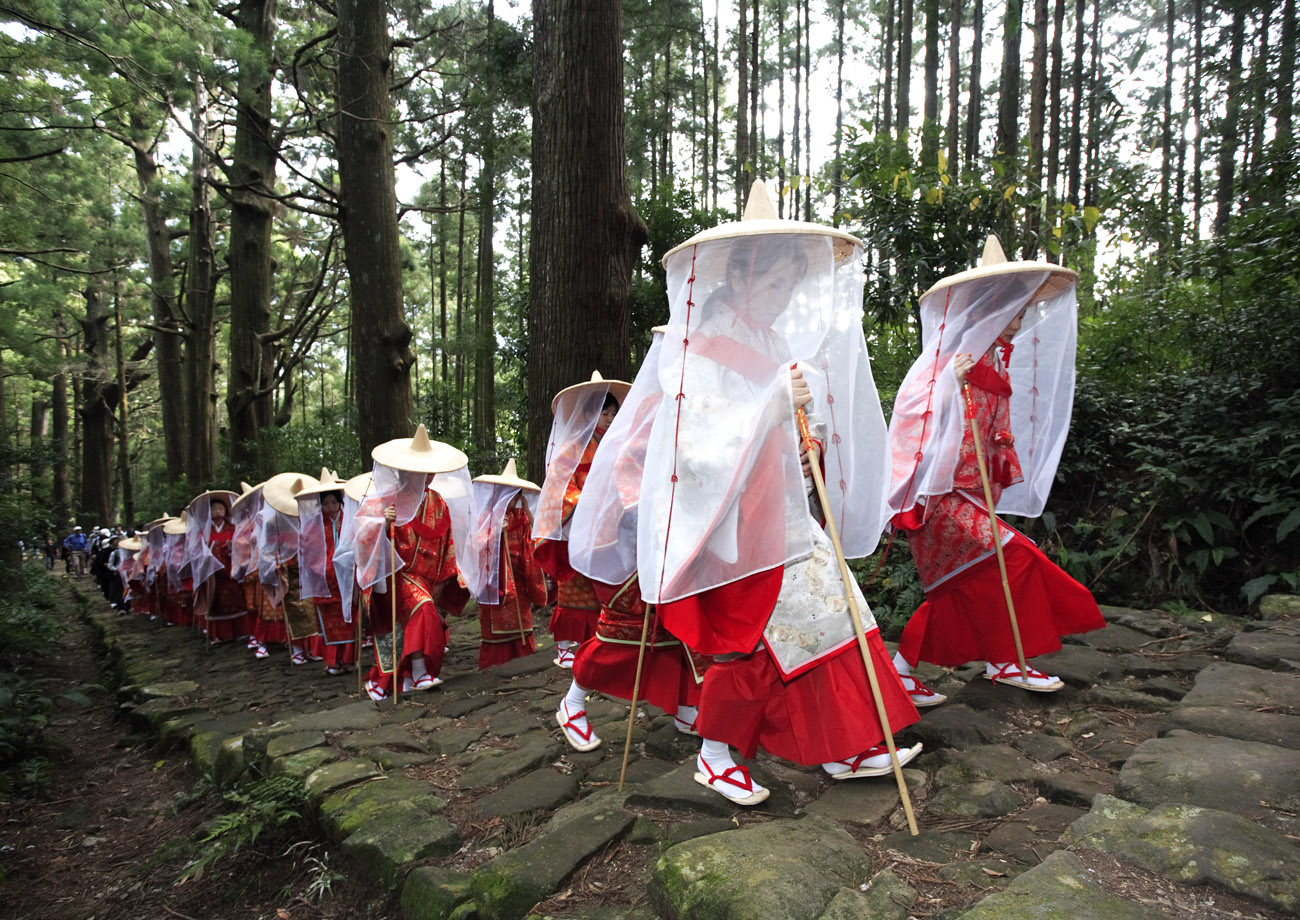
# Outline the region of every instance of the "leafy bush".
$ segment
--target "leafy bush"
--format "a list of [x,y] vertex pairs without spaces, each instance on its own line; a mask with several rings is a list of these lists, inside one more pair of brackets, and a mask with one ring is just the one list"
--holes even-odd
[[255,846],[264,832],[276,830],[300,819],[305,805],[305,794],[301,782],[294,777],[280,775],[259,778],[223,793],[224,799],[235,808],[216,818],[200,841],[204,845],[199,856],[188,863],[179,878],[178,883],[200,879],[212,865],[248,846]]

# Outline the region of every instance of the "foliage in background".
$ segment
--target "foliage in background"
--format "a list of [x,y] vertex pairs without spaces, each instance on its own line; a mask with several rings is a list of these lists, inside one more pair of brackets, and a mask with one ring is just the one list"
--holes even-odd
[[178,879],[178,883],[200,879],[211,867],[246,847],[256,846],[263,836],[276,837],[276,832],[300,820],[306,803],[305,793],[301,781],[292,776],[278,775],[257,778],[222,793],[223,798],[234,808],[213,820],[202,839],[200,855],[187,864]]
[[[68,689],[63,679],[45,676],[44,664],[53,655],[61,630],[54,611],[58,592],[55,580],[34,565],[24,573],[26,586],[24,590],[8,592],[0,598],[0,795],[33,793],[42,789],[51,759],[59,745],[46,734],[54,708],[89,704],[84,688]],[[14,572],[0,569],[0,578],[8,585],[14,585]]]

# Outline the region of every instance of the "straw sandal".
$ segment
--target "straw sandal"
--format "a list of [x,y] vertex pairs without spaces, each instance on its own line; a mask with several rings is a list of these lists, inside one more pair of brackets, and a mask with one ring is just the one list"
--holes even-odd
[[947,696],[933,690],[911,675],[900,675],[904,689],[912,700],[914,706],[919,709],[939,705],[947,701]]
[[769,790],[753,782],[746,766],[734,765],[720,773],[715,773],[709,764],[701,756],[697,756],[697,771],[693,778],[698,783],[712,789],[735,804],[745,806],[757,805],[766,800],[770,794]]
[[[893,769],[887,746],[880,744],[852,758],[832,762],[826,766],[843,766],[848,768],[842,771],[830,773],[832,779],[837,781],[861,778],[869,778],[889,775]],[[924,747],[919,743],[909,748],[901,747],[896,749],[901,767],[906,765],[916,758]]]
[[1059,677],[1050,676],[1027,665],[1027,675],[1022,676],[1019,666],[1016,662],[1002,663],[987,662],[985,678],[995,683],[1003,683],[1036,692],[1053,692],[1061,689],[1066,685]]
[[[595,735],[594,731],[586,717],[587,713],[584,709],[570,716],[567,710],[567,701],[562,699],[560,708],[556,713],[556,720],[561,729],[567,743],[577,751],[582,752],[594,750],[602,744],[601,739]],[[585,729],[578,724],[578,720],[582,720],[586,725]]]

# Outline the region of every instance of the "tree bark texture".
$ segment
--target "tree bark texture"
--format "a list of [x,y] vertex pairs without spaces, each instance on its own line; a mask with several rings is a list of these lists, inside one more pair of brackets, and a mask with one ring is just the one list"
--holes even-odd
[[1029,148],[1027,158],[1026,185],[1025,190],[1027,205],[1023,255],[1027,260],[1037,256],[1040,245],[1039,235],[1043,203],[1042,174],[1047,85],[1048,11],[1047,0],[1034,0],[1034,40],[1032,56],[1032,73],[1030,89],[1030,111],[1028,128]]
[[81,493],[78,505],[78,515],[88,518],[93,526],[110,522],[114,436],[113,427],[118,393],[110,371],[107,334],[108,318],[103,301],[103,292],[97,279],[83,293],[86,305],[86,316],[81,322],[86,368],[82,391],[81,414],[83,425]]
[[186,420],[184,397],[184,372],[182,330],[178,314],[173,262],[170,247],[170,232],[162,211],[159,172],[152,148],[146,140],[155,130],[142,115],[136,114],[130,118],[135,142],[132,147],[137,180],[140,188],[140,204],[145,226],[145,241],[150,270],[150,286],[165,461],[169,478],[176,479],[185,473]]
[[1216,190],[1216,212],[1214,227],[1216,235],[1223,234],[1231,216],[1235,178],[1235,166],[1239,129],[1238,123],[1241,97],[1244,84],[1242,77],[1242,61],[1245,26],[1245,15],[1241,7],[1235,7],[1231,21],[1229,42],[1230,48],[1227,72],[1228,90],[1223,117],[1220,124],[1220,147],[1218,167],[1218,184]]
[[241,469],[257,468],[257,443],[261,430],[272,423],[272,383],[275,357],[265,338],[271,329],[272,272],[271,231],[277,203],[267,195],[274,190],[278,142],[273,132],[271,91],[277,0],[240,0],[236,20],[250,41],[246,56],[239,61],[234,147],[229,173],[231,188],[227,194],[231,207],[228,261],[230,276],[230,318],[226,399],[232,462]]
[[631,275],[638,254],[647,237],[645,224],[632,208],[625,177],[621,4],[616,0],[537,0],[534,6],[535,25],[532,164],[533,168],[528,370],[528,474],[540,479],[551,420],[550,399],[562,387],[588,379],[594,369],[611,378],[630,379],[629,320]]
[[391,83],[392,79],[391,43],[384,4],[365,0],[342,0],[338,5],[338,157],[342,205],[342,224],[351,289],[352,321],[358,332],[353,341],[357,386],[358,431],[364,464],[374,446],[392,438],[409,437],[414,428],[409,371],[414,359],[410,346],[412,332],[404,317],[399,234],[393,160]]
[[[212,407],[215,385],[215,284],[216,272],[209,178],[210,168],[205,144],[194,143],[192,153],[189,241],[187,311],[190,324],[186,351],[188,438],[186,457],[186,472],[191,489],[200,490],[211,479],[213,468],[213,440]],[[192,131],[196,137],[210,141],[206,127],[207,109],[206,89],[201,76],[196,76],[193,106]]]

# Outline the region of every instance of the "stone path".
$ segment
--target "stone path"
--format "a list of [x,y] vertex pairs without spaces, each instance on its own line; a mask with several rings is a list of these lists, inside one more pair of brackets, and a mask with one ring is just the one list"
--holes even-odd
[[455,620],[443,687],[380,705],[356,699],[356,677],[327,677],[318,663],[293,668],[282,651],[261,662],[236,645],[204,650],[195,635],[88,605],[120,684],[123,709],[144,728],[188,748],[198,768],[222,786],[250,771],[297,776],[313,801],[318,831],[338,842],[359,874],[396,888],[409,920],[542,917],[838,919],[940,916],[944,918],[1281,918],[1300,910],[1300,597],[1266,598],[1261,621],[1103,607],[1109,626],[1038,662],[1067,681],[1066,690],[1045,696],[989,684],[978,667],[949,671],[921,668],[918,675],[951,698],[901,737],[924,742],[926,751],[906,772],[922,833],[907,833],[893,778],[833,784],[823,772],[761,757],[751,766],[773,795],[758,811],[738,809],[691,780],[698,740],[676,733],[670,718],[648,706],[639,707],[626,786],[617,783],[629,707],[596,697],[588,709],[605,746],[581,755],[566,749],[552,716],[570,677],[551,664],[551,648],[487,672],[476,671],[477,625]]

